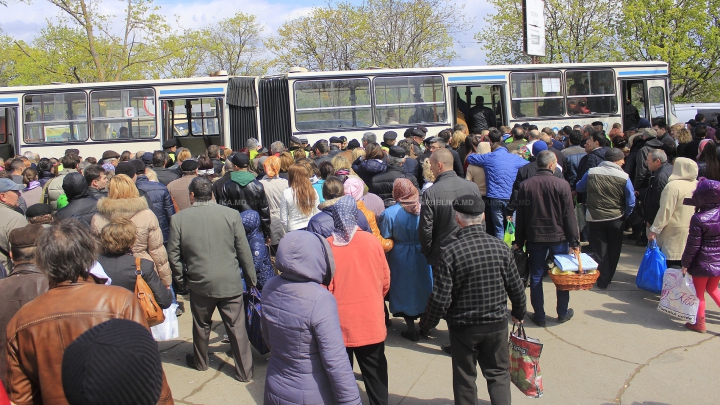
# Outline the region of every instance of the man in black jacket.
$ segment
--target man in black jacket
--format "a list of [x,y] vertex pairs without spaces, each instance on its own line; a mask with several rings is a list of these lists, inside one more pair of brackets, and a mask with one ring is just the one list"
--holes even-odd
[[91,165],[85,168],[83,174],[88,185],[88,194],[93,198],[97,200],[104,197],[107,197],[107,189],[106,189],[108,182],[105,169],[100,165]]
[[446,148],[452,154],[453,158],[453,169],[458,176],[464,178],[465,174],[462,162],[458,153],[450,147],[449,143],[452,136],[451,130],[444,130],[439,133],[437,137],[432,138],[429,142],[429,148],[430,152],[433,152],[439,148]]
[[159,182],[166,186],[171,182],[180,178],[180,174],[176,170],[172,170],[167,168],[166,167],[169,161],[168,153],[164,151],[158,150],[153,153],[152,162],[153,169],[156,173]]
[[648,168],[651,172],[651,176],[648,183],[648,186],[643,199],[644,205],[644,220],[648,228],[652,225],[660,208],[660,200],[661,194],[668,182],[670,176],[672,175],[673,167],[668,161],[667,154],[662,150],[658,149],[654,149],[649,152],[646,161]]
[[265,239],[269,243],[271,234],[270,231],[270,215],[268,203],[264,188],[261,182],[257,180],[254,174],[250,173],[248,169],[250,162],[249,156],[243,153],[237,153],[230,158],[234,166],[234,170],[231,174],[230,180],[225,183],[218,199],[217,203],[234,209],[240,212],[248,210],[254,210],[258,212],[261,219],[262,231]]
[[379,196],[384,202],[386,208],[395,204],[392,193],[395,180],[399,178],[406,178],[410,180],[417,189],[419,187],[414,176],[409,176],[403,173],[402,169],[405,159],[406,150],[399,146],[392,146],[389,150],[388,166],[385,172],[375,175],[372,179],[369,189],[370,192]]
[[433,290],[420,321],[420,333],[425,336],[442,318],[446,319],[450,336],[453,373],[453,390],[456,404],[477,404],[477,391],[476,380],[478,363],[487,381],[487,388],[492,404],[511,404],[511,379],[509,370],[507,298],[512,302],[511,316],[514,322],[522,323],[526,309],[526,300],[523,285],[518,273],[512,253],[503,242],[485,232],[483,220],[484,204],[480,195],[462,195],[453,200],[448,196],[451,219],[459,228],[456,240],[448,244],[442,254],[439,266],[433,269]]
[[484,106],[484,96],[476,96],[476,105],[469,110],[469,118],[470,122],[469,129],[472,134],[480,134],[484,130],[488,129],[491,127],[496,127],[495,120],[496,122],[495,115],[492,109]]
[[420,237],[421,251],[426,257],[429,263],[434,268],[440,265],[442,252],[449,244],[457,240],[456,233],[460,229],[454,218],[454,211],[451,203],[457,197],[467,195],[481,196],[477,185],[458,176],[452,169],[453,161],[452,155],[448,149],[441,148],[432,153],[430,160],[431,169],[435,177],[433,185],[422,194],[422,201],[420,217]]
[[[548,254],[568,254],[568,245],[579,254],[579,236],[570,187],[566,181],[553,175],[557,162],[555,155],[549,151],[541,151],[537,157],[538,172],[531,178],[522,183],[518,191],[516,218],[516,238],[513,249],[521,249],[527,243],[526,249],[529,261],[531,302],[535,312],[531,318],[534,323],[540,326],[545,326],[544,298],[542,281],[545,269],[545,261]],[[558,322],[562,323],[571,319],[574,313],[573,309],[568,309],[569,299],[569,291],[557,290],[557,302]]]
[[91,219],[97,212],[97,206],[98,200],[91,197],[88,193],[88,185],[83,175],[77,172],[69,173],[63,180],[62,187],[68,200],[68,205],[57,211],[55,215],[57,219],[75,218],[89,228]]
[[[548,150],[547,145],[543,142],[536,142],[533,146],[533,156],[530,157],[530,163],[518,169],[515,181],[513,185],[511,197],[507,207],[508,221],[512,221],[512,213],[516,210],[518,203],[517,197],[520,186],[521,183],[531,178],[537,173],[539,169],[537,161],[537,155],[543,151]],[[563,179],[563,172],[557,167],[555,167],[553,172],[554,176]]]
[[175,214],[175,209],[168,188],[163,184],[159,182],[151,182],[145,174],[145,166],[140,160],[132,160],[132,162],[137,168],[136,186],[141,194],[143,193],[148,202],[148,206],[158,219],[159,225],[163,235],[163,241],[166,245],[169,237],[171,217]]

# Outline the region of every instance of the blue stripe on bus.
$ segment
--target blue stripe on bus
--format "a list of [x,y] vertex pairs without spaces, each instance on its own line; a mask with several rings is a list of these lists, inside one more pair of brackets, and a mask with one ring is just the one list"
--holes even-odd
[[186,89],[164,90],[160,90],[160,95],[170,95],[180,94],[203,93],[224,93],[226,89],[222,88],[196,88],[194,89]]
[[0,103],[18,102],[19,99],[17,98],[0,98]]
[[619,76],[639,75],[658,74],[666,74],[669,72],[665,69],[661,70],[655,69],[657,70],[648,70],[632,71],[618,72]]
[[506,79],[506,75],[489,75],[485,76],[470,76],[456,77],[452,77],[448,78],[448,82],[465,81],[471,81],[494,80],[502,80]]

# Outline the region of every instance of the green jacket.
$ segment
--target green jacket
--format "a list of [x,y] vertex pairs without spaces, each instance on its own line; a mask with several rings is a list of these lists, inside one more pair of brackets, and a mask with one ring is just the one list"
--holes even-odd
[[195,203],[189,208],[175,214],[171,219],[167,251],[170,265],[175,280],[181,287],[185,285],[195,294],[206,297],[221,298],[237,297],[243,293],[241,268],[248,286],[256,284],[256,274],[252,256],[241,218],[237,211],[211,202]]

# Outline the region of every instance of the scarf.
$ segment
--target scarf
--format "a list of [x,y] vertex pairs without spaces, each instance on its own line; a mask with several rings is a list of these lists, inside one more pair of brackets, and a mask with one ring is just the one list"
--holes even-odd
[[710,142],[710,140],[708,139],[703,139],[700,143],[698,149],[698,153],[696,159],[700,159],[700,155],[701,155],[703,150],[704,150],[706,144]]
[[335,172],[335,176],[349,176],[350,173],[348,169],[341,169]]
[[345,196],[340,198],[334,206],[334,210],[332,212],[332,216],[334,224],[334,229],[332,233],[334,239],[332,243],[336,246],[345,246],[349,244],[358,228],[357,223],[357,212],[358,212],[355,200],[349,196]]
[[23,190],[24,192],[27,191],[31,190],[35,188],[40,187],[40,182],[38,181],[31,181],[28,186],[28,187]]
[[409,179],[403,178],[399,178],[394,181],[392,195],[394,200],[401,205],[404,210],[410,214],[415,215],[419,215],[420,211],[419,192]]

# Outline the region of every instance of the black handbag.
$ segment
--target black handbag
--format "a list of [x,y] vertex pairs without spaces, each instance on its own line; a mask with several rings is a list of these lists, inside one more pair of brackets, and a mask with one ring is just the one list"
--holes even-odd
[[528,254],[520,249],[518,250],[512,249],[513,256],[515,261],[519,276],[523,282],[526,288],[529,284],[529,267]]

